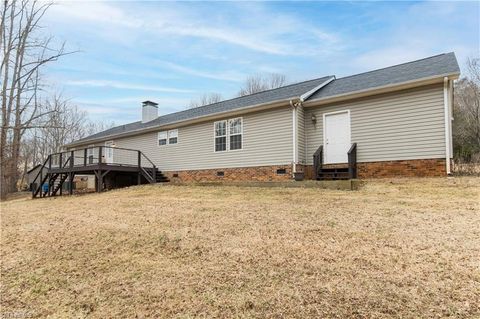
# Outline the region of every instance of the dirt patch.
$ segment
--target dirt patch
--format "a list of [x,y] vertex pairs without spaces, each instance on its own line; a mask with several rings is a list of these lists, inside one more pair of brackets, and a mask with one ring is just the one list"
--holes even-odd
[[36,317],[148,318],[173,317],[290,317],[381,318],[452,317],[475,318],[480,316],[480,206],[480,178],[401,179],[370,181],[357,192],[318,189],[172,186],[143,186],[91,195],[31,200],[26,198],[1,203],[1,276],[2,313],[4,317],[21,312]]

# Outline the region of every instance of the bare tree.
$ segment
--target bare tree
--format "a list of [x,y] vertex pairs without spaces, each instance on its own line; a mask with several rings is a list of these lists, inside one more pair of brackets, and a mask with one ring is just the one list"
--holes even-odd
[[467,59],[467,76],[458,81],[455,86],[454,113],[453,129],[454,147],[454,154],[456,159],[460,161],[480,161],[480,58]]
[[84,137],[98,133],[109,129],[115,126],[115,122],[93,121],[88,121],[85,126],[83,131],[84,135],[85,136],[81,136]]
[[86,112],[78,109],[76,105],[65,99],[60,94],[56,94],[41,103],[42,110],[46,115],[36,121],[39,124],[34,128],[29,129],[22,140],[21,149],[21,156],[19,160],[23,170],[22,179],[19,185],[24,185],[25,176],[28,168],[32,167],[43,162],[49,155],[60,151],[64,145],[85,137],[110,128],[115,123],[96,122],[88,120]]
[[16,184],[19,177],[19,163],[22,137],[27,130],[37,125],[38,121],[49,112],[42,112],[39,103],[41,89],[40,72],[45,65],[56,60],[66,54],[63,43],[59,48],[52,48],[52,37],[43,37],[40,33],[41,27],[39,23],[51,4],[32,0],[4,0],[1,9],[0,39],[2,56],[0,67],[1,88],[1,104],[2,112],[1,116],[0,147],[1,170],[0,177],[1,188],[0,197],[4,198],[7,192],[16,191]]
[[270,74],[262,75],[260,74],[249,76],[246,80],[243,86],[238,93],[238,96],[243,96],[252,94],[271,89],[277,88],[285,85],[287,81],[286,80],[286,76],[281,74],[272,73]]
[[221,94],[215,93],[208,93],[210,94],[205,94],[201,96],[198,100],[192,100],[188,108],[193,108],[211,104],[216,103],[222,101],[222,97]]

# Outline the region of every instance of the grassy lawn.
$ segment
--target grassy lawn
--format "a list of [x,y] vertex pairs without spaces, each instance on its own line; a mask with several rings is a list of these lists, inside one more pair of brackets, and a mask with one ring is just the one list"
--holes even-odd
[[1,276],[2,312],[5,316],[22,311],[34,317],[145,318],[174,317],[184,318],[199,317],[328,317],[387,318],[445,317],[480,318],[480,178],[439,178],[435,179],[399,179],[368,182],[360,191],[338,191],[313,189],[171,186],[142,186],[96,194],[48,199],[16,199],[1,203]]

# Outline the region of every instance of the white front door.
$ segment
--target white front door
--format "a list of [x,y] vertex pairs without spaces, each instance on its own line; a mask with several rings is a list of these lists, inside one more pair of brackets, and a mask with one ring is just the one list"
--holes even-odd
[[112,141],[106,141],[105,144],[105,163],[113,163],[113,156],[114,148],[113,150],[114,142]]
[[326,164],[339,163],[348,163],[348,151],[351,145],[350,135],[351,137],[350,126],[350,115],[349,111],[343,111],[328,114],[324,114],[324,128],[325,162]]

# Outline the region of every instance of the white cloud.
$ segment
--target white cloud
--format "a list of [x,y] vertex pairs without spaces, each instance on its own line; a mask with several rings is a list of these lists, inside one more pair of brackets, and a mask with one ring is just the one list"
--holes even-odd
[[157,65],[162,66],[174,71],[189,75],[193,75],[193,76],[226,81],[239,82],[243,81],[246,77],[246,75],[238,72],[224,71],[217,73],[209,71],[202,71],[177,64],[171,62],[163,61],[157,61],[153,62]]
[[66,85],[75,86],[98,87],[109,87],[117,89],[137,90],[146,91],[159,92],[182,93],[192,93],[196,91],[192,90],[174,88],[155,86],[150,85],[134,84],[119,82],[115,81],[99,80],[73,80],[65,82]]
[[[96,33],[103,33],[110,40],[114,40],[125,45],[134,45],[135,37],[148,37],[154,38],[161,42],[163,37],[170,37],[169,40],[179,41],[181,37],[190,37],[233,45],[254,51],[281,56],[292,55],[307,55],[318,54],[319,50],[338,49],[339,36],[331,32],[327,32],[304,22],[299,18],[292,15],[278,14],[271,16],[264,10],[262,5],[256,5],[253,11],[251,6],[236,6],[236,14],[240,16],[239,21],[228,19],[215,19],[200,12],[192,12],[187,7],[176,5],[156,7],[151,6],[146,10],[140,6],[134,6],[129,10],[128,6],[120,2],[115,3],[93,2],[62,2],[49,12],[50,18],[68,23],[76,22],[100,26],[94,29]],[[292,44],[290,38],[295,35],[307,39],[317,39],[322,42],[320,47],[313,41],[303,41],[301,50]]]

